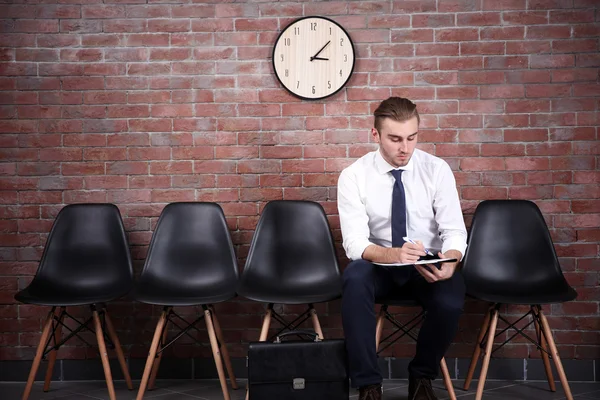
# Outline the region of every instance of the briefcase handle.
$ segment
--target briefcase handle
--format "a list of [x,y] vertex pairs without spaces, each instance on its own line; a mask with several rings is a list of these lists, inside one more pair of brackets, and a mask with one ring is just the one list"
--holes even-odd
[[274,339],[274,343],[281,343],[281,339],[287,336],[296,335],[304,335],[309,336],[314,340],[312,341],[317,342],[321,341],[321,339],[317,333],[313,331],[307,330],[294,330],[287,332],[277,335],[275,341]]

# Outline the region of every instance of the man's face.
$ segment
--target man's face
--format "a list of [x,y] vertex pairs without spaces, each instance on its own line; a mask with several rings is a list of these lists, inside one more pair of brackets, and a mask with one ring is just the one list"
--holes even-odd
[[382,121],[379,133],[375,128],[372,128],[372,134],[376,142],[380,144],[380,152],[384,159],[391,165],[395,167],[402,167],[407,165],[412,155],[417,143],[418,123],[416,116],[406,121],[400,122],[387,118]]

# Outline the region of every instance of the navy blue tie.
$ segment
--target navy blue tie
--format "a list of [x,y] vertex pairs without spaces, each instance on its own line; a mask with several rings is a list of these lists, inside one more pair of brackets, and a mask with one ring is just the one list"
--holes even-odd
[[395,179],[395,182],[393,187],[392,202],[391,224],[392,230],[392,247],[402,247],[405,242],[403,238],[407,236],[406,225],[406,207],[405,192],[401,177],[403,170],[392,170],[391,172]]

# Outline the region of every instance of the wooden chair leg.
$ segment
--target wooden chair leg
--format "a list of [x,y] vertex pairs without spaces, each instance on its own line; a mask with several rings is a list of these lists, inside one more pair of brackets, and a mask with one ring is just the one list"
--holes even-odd
[[114,345],[118,360],[126,383],[129,390],[133,390],[132,382],[127,364],[123,353],[122,348],[115,329],[109,316],[108,311],[104,308],[104,314],[106,325],[107,330],[110,338]]
[[41,337],[36,352],[33,362],[24,391],[22,396],[22,400],[27,400],[30,394],[40,362],[44,353],[49,336],[55,310],[55,306],[48,314],[44,324]]
[[554,393],[556,390],[553,374],[549,358],[547,353],[548,349],[547,342],[544,335],[540,333],[541,331],[538,320],[536,317],[537,311],[534,306],[531,306],[532,311],[536,312],[533,317],[536,333],[537,338],[539,338],[540,352],[544,365],[545,371],[550,389]]
[[376,351],[380,350],[379,349],[383,327],[385,320],[385,314],[387,310],[388,306],[386,305],[382,305],[379,312],[376,323],[376,335],[375,339],[376,345]]
[[[263,324],[261,330],[259,341],[266,341],[267,338],[271,320],[273,304],[269,304],[263,320]],[[249,396],[248,385],[247,388],[245,400],[249,400]]]
[[492,313],[492,307],[487,312],[485,316],[478,335],[477,341],[475,345],[468,371],[463,387],[464,390],[468,390],[470,386],[474,373],[476,367],[481,353],[481,344],[484,337],[485,333],[489,326],[490,321],[490,317]]
[[214,359],[216,366],[224,398],[224,400],[230,400],[230,397],[225,376],[225,374],[217,340],[211,313],[209,309],[205,307],[204,311],[206,324]]
[[[47,369],[45,379],[43,390],[45,392],[49,391],[51,381],[54,367],[57,355],[57,350],[55,349],[51,351],[50,350]],[[60,307],[58,314],[59,321],[54,332],[54,343],[55,347],[60,341],[62,336],[62,323],[64,319],[64,313],[65,307]],[[53,319],[54,322],[54,316]]]
[[547,320],[539,304],[537,307],[539,315],[541,322],[541,327],[544,333],[545,338],[547,341],[551,353],[554,360],[557,371],[566,396],[567,400],[573,400],[573,398],[568,381],[561,362],[560,357],[558,352],[553,338],[552,333]]
[[108,388],[109,396],[110,400],[116,400],[116,396],[113,383],[111,371],[108,358],[107,351],[104,339],[104,335],[98,313],[95,309],[92,312],[94,321],[96,337],[103,366],[106,382]]
[[313,328],[321,340],[325,338],[324,337],[320,323],[318,317],[316,310],[311,305],[310,307],[310,311],[313,327]]
[[272,314],[272,310],[273,304],[269,304],[263,320],[263,324],[261,330],[259,341],[266,341],[268,336],[268,333],[270,326]]
[[238,387],[233,369],[227,347],[226,343],[224,340],[222,331],[215,310],[214,306],[210,305],[209,308],[211,310],[213,319],[213,323],[218,342],[220,344],[220,348],[223,359],[231,384],[232,389],[238,389]]
[[445,358],[442,358],[440,362],[440,367],[442,374],[445,386],[448,392],[450,400],[456,400],[456,397],[452,381],[449,372]]
[[488,332],[488,336],[486,346],[484,360],[483,360],[481,372],[477,388],[476,396],[475,400],[481,400],[482,398],[484,388],[490,360],[494,341],[495,337],[495,333],[497,325],[499,313],[498,309],[494,308],[492,312],[490,327]]
[[163,332],[163,328],[166,322],[167,316],[171,309],[169,308],[163,310],[160,317],[158,322],[156,328],[150,348],[142,379],[140,385],[136,399],[137,400],[142,400],[145,392],[153,365],[160,339],[161,335]]
[[[161,351],[154,359],[150,377],[148,385],[147,390],[153,390],[155,387],[155,383],[157,375],[164,352]],[[168,327],[169,319],[167,318],[164,325],[163,330],[162,336],[156,351],[158,352],[165,344],[167,342],[168,334]]]

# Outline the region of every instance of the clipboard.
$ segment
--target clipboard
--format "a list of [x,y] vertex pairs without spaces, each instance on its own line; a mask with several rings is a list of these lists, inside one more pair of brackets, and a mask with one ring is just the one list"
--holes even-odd
[[433,259],[420,260],[416,262],[410,263],[384,263],[374,262],[372,263],[377,265],[384,266],[391,266],[395,267],[400,266],[409,266],[416,265],[431,264],[435,264],[447,262],[454,262],[459,261],[455,258],[441,258],[443,259],[435,258],[431,258]]

